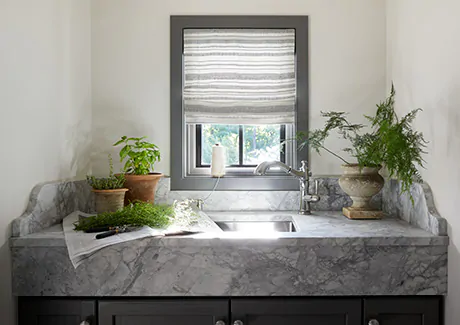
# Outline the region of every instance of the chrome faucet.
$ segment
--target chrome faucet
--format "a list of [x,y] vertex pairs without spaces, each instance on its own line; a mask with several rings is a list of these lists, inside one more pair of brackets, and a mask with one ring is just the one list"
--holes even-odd
[[264,161],[257,166],[254,171],[254,174],[259,175],[265,175],[267,171],[271,168],[275,167],[279,167],[283,171],[299,179],[300,185],[300,203],[299,214],[306,215],[311,215],[311,210],[310,203],[314,203],[320,200],[318,193],[318,182],[319,181],[315,180],[315,190],[313,194],[309,194],[310,177],[313,175],[309,169],[306,161],[301,161],[301,166],[299,170],[294,169],[291,167],[279,161]]

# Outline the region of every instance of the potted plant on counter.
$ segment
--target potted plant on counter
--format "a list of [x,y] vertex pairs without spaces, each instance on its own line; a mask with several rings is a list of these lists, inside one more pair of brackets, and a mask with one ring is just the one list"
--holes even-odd
[[121,162],[125,161],[123,169],[125,179],[125,187],[129,189],[125,197],[125,204],[136,201],[140,201],[154,203],[155,192],[158,181],[163,177],[163,174],[154,172],[154,164],[160,160],[160,150],[155,144],[145,141],[146,136],[138,138],[124,136],[119,140],[113,146],[124,145],[119,152]]
[[[423,156],[426,142],[422,133],[413,130],[412,123],[420,109],[413,110],[401,118],[396,115],[394,107],[395,101],[395,92],[393,84],[389,97],[379,104],[374,116],[364,116],[370,123],[368,132],[362,132],[365,125],[349,123],[344,112],[322,112],[322,116],[327,118],[324,128],[305,133],[299,132],[296,136],[300,149],[308,145],[319,153],[323,150],[331,154],[343,162],[343,173],[339,180],[339,184],[343,191],[350,196],[353,201],[353,206],[343,208],[344,215],[351,219],[366,219],[381,218],[382,212],[373,209],[370,204],[371,198],[383,189],[384,179],[378,172],[383,166],[388,170],[389,176],[398,178],[401,182],[403,192],[408,192],[413,182],[422,182],[417,166],[423,167]],[[334,129],[344,139],[348,141],[351,145],[343,150],[355,158],[356,162],[349,161],[337,153],[325,147],[325,141]]]
[[86,177],[87,181],[95,195],[95,204],[97,213],[114,212],[124,207],[124,203],[125,195],[128,189],[124,187],[125,180],[124,175],[113,175],[113,163],[111,155],[109,155],[109,176],[106,178],[98,178],[88,175]]

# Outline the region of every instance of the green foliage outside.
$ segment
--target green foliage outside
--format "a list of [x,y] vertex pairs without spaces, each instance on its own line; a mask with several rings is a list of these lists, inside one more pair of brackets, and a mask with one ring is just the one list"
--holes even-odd
[[136,227],[149,226],[153,228],[164,228],[170,224],[174,217],[174,210],[173,206],[167,205],[152,205],[151,203],[141,202],[135,202],[115,212],[108,212],[99,214],[96,216],[85,218],[84,221],[80,222],[74,224],[75,228],[74,229],[78,231],[84,231],[93,228],[110,226],[114,227],[119,226],[129,226]]
[[323,129],[314,130],[308,133],[299,132],[296,136],[301,151],[308,145],[319,153],[324,150],[338,158],[347,164],[352,164],[338,154],[325,147],[324,142],[332,131],[337,131],[340,136],[350,142],[351,146],[343,149],[356,159],[360,167],[369,166],[367,167],[385,166],[389,172],[390,177],[395,176],[401,180],[403,192],[409,192],[412,183],[422,181],[417,166],[423,167],[423,156],[426,142],[423,137],[423,133],[412,130],[412,123],[420,109],[413,110],[401,118],[397,117],[394,109],[395,99],[395,91],[392,84],[390,96],[377,105],[375,116],[365,116],[370,123],[371,131],[367,133],[360,132],[364,125],[351,123],[347,120],[345,112],[327,112],[322,114],[327,120]]
[[119,154],[121,163],[126,159],[123,169],[124,172],[136,175],[146,175],[153,171],[154,171],[154,164],[161,159],[159,148],[154,144],[143,140],[147,137],[138,138],[132,137],[122,136],[120,140],[116,142],[113,146],[117,146],[121,144],[124,144]]
[[[255,165],[266,160],[279,160],[281,147],[280,144],[280,125],[243,125],[243,155],[244,159],[243,163],[249,165]],[[212,156],[212,146],[218,143],[227,148],[227,165],[239,164],[239,155],[238,151],[239,139],[239,125],[202,124],[202,164],[210,164]]]
[[113,162],[112,157],[109,153],[108,157],[109,163],[109,176],[106,178],[97,178],[93,176],[87,175],[86,178],[88,183],[93,189],[98,190],[103,190],[120,189],[124,187],[125,177],[124,175],[113,175]]

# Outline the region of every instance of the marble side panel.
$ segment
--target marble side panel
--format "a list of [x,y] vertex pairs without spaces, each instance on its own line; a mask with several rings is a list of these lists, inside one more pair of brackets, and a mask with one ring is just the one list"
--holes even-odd
[[32,190],[26,211],[12,222],[12,237],[24,236],[44,229],[58,223],[71,212],[78,210],[86,212],[93,212],[93,198],[91,189],[86,183],[86,181],[63,181],[49,183],[39,184]]
[[12,248],[13,272],[13,293],[17,296],[276,296],[387,295],[445,295],[447,291],[447,246],[385,246],[347,245],[345,241],[331,240],[329,245],[300,245],[294,241],[287,245],[284,241],[262,240],[248,244],[245,240],[219,245],[180,245],[182,239],[160,240],[149,238],[132,242],[128,242],[105,248],[95,254],[85,263],[75,270],[71,264],[65,247],[34,247]]
[[410,223],[435,235],[443,236],[447,235],[447,221],[439,215],[434,203],[433,194],[428,184],[414,184],[411,188],[410,192],[414,201],[412,202],[408,193],[401,194],[401,185],[399,181],[395,180],[387,180],[384,187],[383,192],[382,207],[385,212],[390,215],[396,216]]

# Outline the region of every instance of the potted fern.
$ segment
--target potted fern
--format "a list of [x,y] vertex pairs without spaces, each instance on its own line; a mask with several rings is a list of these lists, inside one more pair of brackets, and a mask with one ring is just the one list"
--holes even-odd
[[[423,167],[423,156],[426,142],[422,133],[413,130],[412,123],[420,109],[413,110],[401,118],[396,115],[394,107],[395,101],[395,90],[393,84],[389,97],[379,104],[374,116],[364,116],[369,122],[370,132],[362,132],[365,125],[349,123],[344,112],[323,112],[322,116],[327,118],[324,128],[305,133],[299,132],[296,136],[300,150],[308,145],[318,153],[323,150],[331,154],[343,162],[343,173],[339,180],[339,184],[345,193],[349,195],[353,201],[353,206],[343,208],[344,215],[351,219],[366,219],[381,218],[382,212],[371,208],[370,201],[373,196],[380,192],[384,184],[384,178],[378,173],[383,166],[388,170],[389,177],[396,177],[401,181],[402,191],[408,193],[413,182],[422,182],[417,167]],[[325,147],[324,143],[332,131],[337,131],[340,136],[352,144],[343,150],[351,155],[357,161],[349,161],[337,153]]]
[[146,137],[137,138],[133,137],[122,136],[120,140],[115,143],[114,146],[123,145],[119,153],[121,163],[125,161],[123,169],[125,180],[125,187],[129,189],[125,197],[125,205],[131,202],[140,201],[154,203],[155,192],[158,181],[165,175],[161,173],[154,172],[154,164],[161,159],[159,148],[155,144],[145,141]]
[[109,176],[106,178],[98,178],[88,175],[86,177],[87,181],[95,195],[95,207],[97,213],[114,212],[124,207],[125,193],[129,190],[123,187],[125,180],[124,175],[113,175],[113,163],[111,155],[109,155]]

